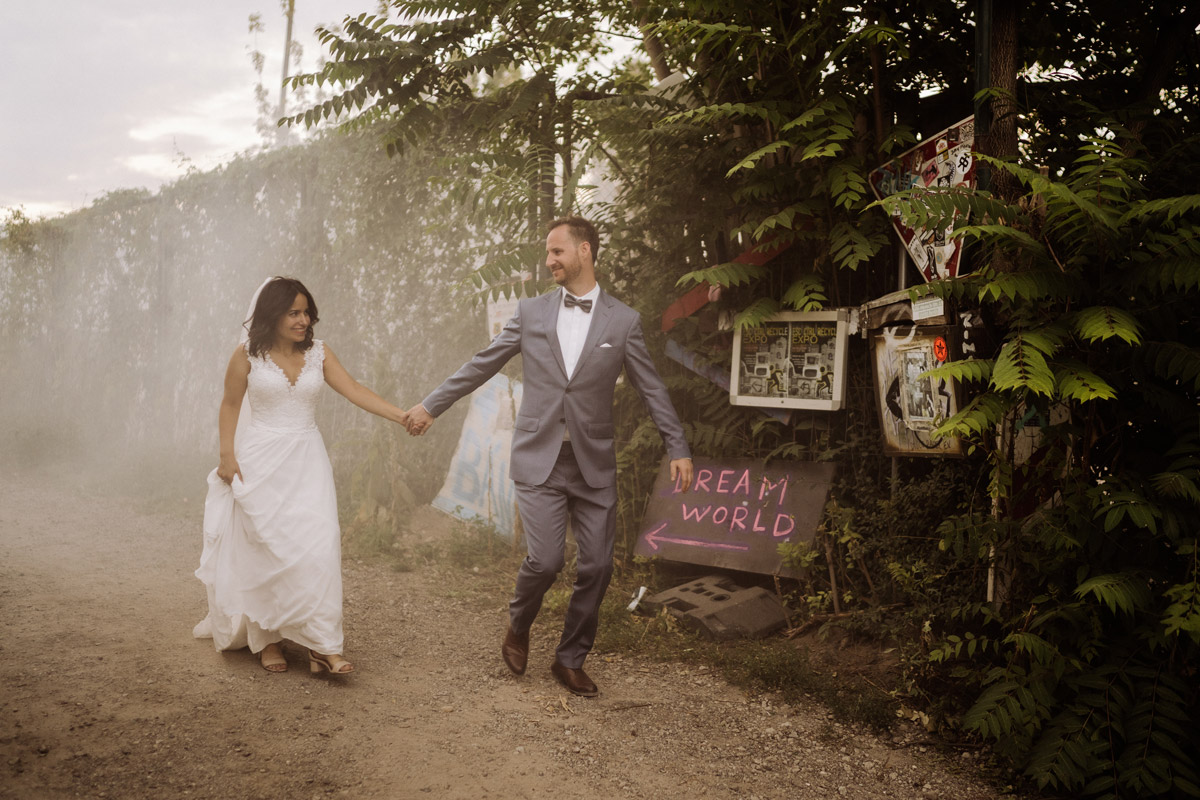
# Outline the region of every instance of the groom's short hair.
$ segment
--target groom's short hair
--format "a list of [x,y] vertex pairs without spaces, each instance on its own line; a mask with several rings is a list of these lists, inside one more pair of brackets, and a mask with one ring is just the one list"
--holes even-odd
[[594,225],[589,221],[581,217],[574,216],[556,219],[547,226],[547,233],[561,226],[566,226],[570,234],[577,245],[585,242],[589,243],[594,266],[596,262],[599,246],[599,235]]

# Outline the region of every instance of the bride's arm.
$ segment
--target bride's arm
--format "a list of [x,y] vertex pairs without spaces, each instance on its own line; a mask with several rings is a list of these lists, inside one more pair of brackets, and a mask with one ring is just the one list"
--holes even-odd
[[408,412],[388,402],[366,387],[361,386],[347,371],[326,343],[324,361],[324,377],[329,386],[354,404],[371,413],[400,424],[407,424]]
[[231,482],[234,476],[242,477],[234,453],[234,439],[243,397],[246,392],[250,365],[244,346],[239,345],[231,357],[225,377],[223,398],[220,405],[219,416],[220,461],[217,471],[219,478],[227,483]]

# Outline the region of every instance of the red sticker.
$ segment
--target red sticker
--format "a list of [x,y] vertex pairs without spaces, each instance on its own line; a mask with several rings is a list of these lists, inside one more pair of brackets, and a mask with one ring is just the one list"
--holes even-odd
[[938,362],[946,362],[948,355],[948,348],[945,339],[939,336],[934,340],[933,347],[934,354]]

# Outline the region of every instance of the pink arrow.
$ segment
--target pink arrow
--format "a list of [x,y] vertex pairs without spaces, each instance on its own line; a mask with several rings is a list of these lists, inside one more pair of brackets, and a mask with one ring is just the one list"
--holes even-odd
[[659,532],[666,528],[670,524],[665,522],[658,527],[646,534],[645,539],[653,552],[659,550],[658,542],[664,542],[678,544],[686,546],[696,546],[705,548],[740,551],[745,551],[749,549],[748,545],[731,544],[699,540],[662,536],[658,536]]

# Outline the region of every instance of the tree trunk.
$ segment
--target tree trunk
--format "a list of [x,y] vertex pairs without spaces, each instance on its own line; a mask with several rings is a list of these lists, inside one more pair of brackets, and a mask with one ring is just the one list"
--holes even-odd
[[[990,68],[990,86],[999,92],[992,100],[992,117],[988,153],[999,158],[1015,158],[1018,153],[1017,127],[1019,116],[1016,101],[1016,85],[1019,60],[1017,31],[1020,2],[996,2],[993,13]],[[1015,200],[1021,189],[1014,176],[1002,171],[992,171],[992,190],[999,197],[1008,202]]]
[[[886,112],[882,89],[883,75],[883,59],[880,44],[872,44],[869,51],[871,67],[873,108],[874,116],[874,154],[877,164],[881,159],[881,149],[885,135],[885,122]],[[870,11],[877,24],[880,22],[880,16],[877,8],[871,6]]]
[[643,46],[650,60],[651,66],[657,80],[661,81],[671,74],[665,58],[665,49],[660,39],[647,31],[649,20],[645,0],[632,0],[631,5],[640,25],[643,38]]

